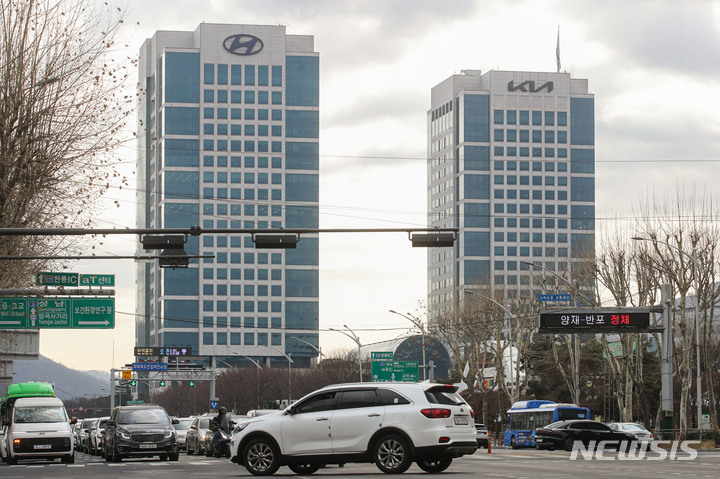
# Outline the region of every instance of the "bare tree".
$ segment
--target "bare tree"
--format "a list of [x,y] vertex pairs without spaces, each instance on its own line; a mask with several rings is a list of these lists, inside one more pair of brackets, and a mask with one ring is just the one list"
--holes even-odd
[[[108,6],[106,11],[98,11],[93,0],[0,0],[0,204],[0,226],[21,228],[84,226],[90,224],[95,200],[112,186],[122,185],[126,180],[115,168],[117,148],[123,140],[121,131],[136,99],[124,90],[132,60],[115,62],[115,38],[122,21],[122,11]],[[69,241],[50,237],[0,237],[0,255],[49,255],[72,246]],[[27,282],[39,265],[18,261],[0,275],[0,286],[17,286]]]

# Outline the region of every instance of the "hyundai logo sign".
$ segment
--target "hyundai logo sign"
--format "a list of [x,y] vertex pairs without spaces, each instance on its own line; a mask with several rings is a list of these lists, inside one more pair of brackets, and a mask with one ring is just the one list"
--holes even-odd
[[258,53],[262,50],[264,45],[261,39],[252,35],[242,34],[235,34],[226,38],[223,43],[224,48],[230,53],[243,56],[253,55]]

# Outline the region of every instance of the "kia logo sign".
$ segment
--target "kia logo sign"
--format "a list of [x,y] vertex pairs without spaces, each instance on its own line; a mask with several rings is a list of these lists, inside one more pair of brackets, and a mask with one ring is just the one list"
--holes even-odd
[[508,84],[508,91],[512,92],[518,90],[524,92],[528,92],[535,93],[540,91],[546,89],[548,93],[553,92],[553,82],[549,81],[541,85],[537,86],[534,81],[525,81],[516,85],[511,80]]
[[262,50],[264,45],[261,39],[252,35],[242,34],[236,34],[228,37],[224,40],[223,45],[226,50],[231,53],[237,55],[245,56],[257,54]]

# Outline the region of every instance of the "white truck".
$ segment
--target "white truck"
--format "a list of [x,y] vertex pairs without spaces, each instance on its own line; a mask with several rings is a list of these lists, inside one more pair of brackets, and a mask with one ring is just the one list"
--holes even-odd
[[3,397],[7,401],[3,404],[2,427],[4,434],[4,442],[3,460],[12,465],[23,459],[46,459],[51,460],[59,457],[63,463],[74,463],[74,439],[70,425],[76,422],[76,418],[69,418],[62,401],[54,396],[10,397]]

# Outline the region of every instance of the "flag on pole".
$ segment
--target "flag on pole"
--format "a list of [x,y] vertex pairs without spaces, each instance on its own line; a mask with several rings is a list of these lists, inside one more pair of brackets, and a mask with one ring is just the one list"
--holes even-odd
[[556,50],[556,56],[557,72],[559,73],[561,69],[560,50],[560,43],[559,35],[560,37],[559,25],[558,27],[557,39]]

